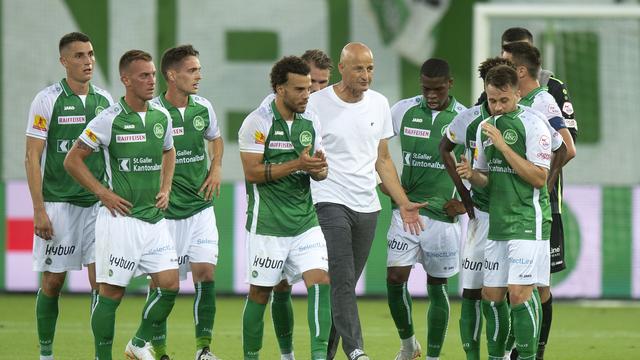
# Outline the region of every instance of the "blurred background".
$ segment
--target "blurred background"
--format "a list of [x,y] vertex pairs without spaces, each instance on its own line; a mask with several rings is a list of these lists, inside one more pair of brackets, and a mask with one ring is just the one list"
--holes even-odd
[[[500,53],[500,36],[507,27],[522,26],[531,30],[544,58],[543,67],[551,70],[568,85],[578,124],[577,157],[565,167],[564,216],[568,269],[553,276],[555,298],[640,298],[640,169],[634,145],[640,135],[640,13],[638,1],[583,0],[579,1],[363,0],[180,0],[0,0],[0,101],[2,152],[0,159],[0,214],[5,220],[0,223],[0,291],[31,292],[38,288],[38,274],[31,271],[32,207],[24,172],[25,132],[29,105],[38,91],[66,76],[58,60],[58,41],[63,34],[80,30],[91,37],[97,60],[93,83],[110,91],[116,99],[124,94],[116,67],[121,54],[132,48],[147,50],[158,60],[164,50],[177,44],[192,43],[199,51],[204,74],[199,93],[213,102],[225,142],[223,193],[215,202],[221,246],[215,285],[219,293],[244,293],[245,254],[244,231],[246,200],[236,134],[245,116],[270,92],[268,74],[273,63],[284,55],[300,55],[307,49],[318,48],[330,54],[336,69],[340,49],[349,41],[363,41],[374,51],[375,76],[372,88],[386,95],[391,104],[403,98],[419,94],[419,67],[428,57],[441,57],[450,63],[454,78],[452,94],[464,105],[472,106],[482,90],[475,70],[481,60]],[[356,290],[361,294],[385,295],[386,235],[390,216],[388,200],[382,196],[384,206],[369,262]],[[415,296],[425,295],[426,273],[420,268],[412,272],[409,289]],[[85,273],[69,273],[66,290],[80,293],[88,289]],[[449,287],[453,295],[459,293],[457,276]],[[397,143],[392,143],[396,164],[401,165]],[[131,288],[139,291],[146,281],[133,281]],[[190,279],[180,286],[187,291],[194,289]],[[340,79],[334,68],[332,83]],[[159,91],[164,86],[158,73]]]

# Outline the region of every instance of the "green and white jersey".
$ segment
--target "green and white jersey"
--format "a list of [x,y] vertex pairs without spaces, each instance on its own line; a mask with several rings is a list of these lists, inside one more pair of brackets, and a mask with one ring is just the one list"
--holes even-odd
[[[49,202],[67,202],[77,206],[86,207],[93,205],[98,201],[97,197],[85,189],[72,178],[63,167],[65,156],[88,123],[92,121],[96,115],[113,104],[112,96],[106,91],[90,84],[88,94],[84,96],[75,95],[64,78],[60,82],[47,87],[37,94],[30,107],[26,132],[27,136],[41,139],[46,141],[41,161],[42,183],[42,190],[44,201]],[[105,181],[105,162],[103,154],[96,152],[88,157],[85,162],[92,173],[98,180]]]
[[105,150],[110,189],[133,205],[130,216],[149,223],[156,223],[164,217],[161,210],[155,207],[156,197],[160,189],[162,160],[163,152],[171,149],[173,145],[171,117],[165,109],[148,101],[146,112],[134,112],[122,97],[118,103],[105,110],[89,124],[79,139],[94,149],[101,147]]
[[212,206],[212,201],[205,200],[202,193],[197,193],[208,175],[208,168],[207,145],[204,140],[213,140],[221,136],[216,115],[210,102],[204,98],[196,95],[189,95],[187,106],[181,109],[175,107],[166,99],[165,93],[151,100],[154,104],[163,107],[170,113],[172,120],[172,129],[174,144],[176,151],[176,165],[172,183],[169,206],[165,213],[165,217],[169,219],[186,219],[208,207]]
[[[489,111],[485,101],[483,103],[468,109],[458,114],[448,126],[446,134],[448,138],[452,143],[464,146],[466,155],[472,166],[474,161],[473,157],[476,147],[476,135],[478,127],[482,121],[490,117]],[[488,189],[474,186],[471,186],[472,198],[475,206],[480,210],[485,212],[489,212],[489,200]]]
[[[319,226],[310,191],[310,177],[306,172],[298,171],[287,176],[268,183],[254,184],[246,182],[248,201],[246,229],[250,232],[261,235],[288,237],[296,236],[315,226]],[[317,149],[322,151],[320,125],[316,114],[308,109],[305,113],[295,114],[292,122],[285,121],[276,109],[275,100],[270,103],[262,105],[248,115],[239,131],[239,142],[240,152],[263,154],[263,163],[279,164],[296,159],[306,146],[313,145],[309,153],[313,154]]]
[[[476,148],[474,168],[489,174],[489,205],[490,221],[488,238],[492,240],[550,240],[551,214],[547,186],[537,189],[520,177],[509,164],[502,153],[496,149],[491,140],[478,127],[476,138]],[[499,129],[506,143],[518,155],[537,166],[549,169],[551,156],[551,137],[544,120],[522,107],[518,107],[515,111],[503,115],[493,116],[485,120]]]
[[[443,208],[445,203],[456,196],[456,188],[447,172],[439,152],[439,144],[453,118],[466,108],[450,96],[448,108],[441,111],[436,111],[429,109],[422,94],[414,97],[401,100],[391,108],[394,135],[399,135],[402,149],[403,167],[401,178],[402,185],[409,199],[413,202],[421,202],[428,201],[428,207],[420,209],[420,213],[432,219],[445,222],[453,222],[457,219],[447,216]],[[457,146],[454,151],[458,156],[463,152],[463,146]],[[391,206],[396,207],[395,203]]]

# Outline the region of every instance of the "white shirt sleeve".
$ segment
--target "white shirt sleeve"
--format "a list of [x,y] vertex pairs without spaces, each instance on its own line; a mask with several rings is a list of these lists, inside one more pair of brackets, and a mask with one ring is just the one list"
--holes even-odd
[[34,99],[29,110],[27,122],[26,135],[28,136],[46,140],[48,136],[48,129],[50,124],[53,107],[53,105],[50,99],[44,92],[40,92]]
[[533,108],[528,109],[539,118],[543,122],[545,126],[548,130],[551,136],[551,151],[555,151],[562,145],[563,141],[562,136],[552,127],[545,114]]
[[213,140],[220,137],[221,135],[216,114],[211,103],[207,102],[206,105],[209,115],[209,121],[210,119],[209,125],[205,131],[204,135],[205,139],[209,140]]
[[395,103],[391,108],[392,124],[393,132],[393,136],[397,136],[400,132],[403,117],[406,112],[406,107],[401,105],[402,101]]
[[381,110],[382,112],[382,121],[383,119],[382,133],[380,137],[380,140],[384,139],[388,139],[394,136],[393,122],[391,112],[388,101],[384,96],[383,98],[383,105]]
[[259,153],[263,155],[266,138],[268,134],[268,129],[264,121],[254,111],[245,119],[238,133],[239,148],[240,152]]
[[[478,126],[476,134],[476,147],[473,154],[474,160],[473,168],[480,171],[485,172],[489,172],[489,167],[487,162],[486,155],[484,150],[485,146],[482,141],[481,135],[482,131],[481,122],[480,126]],[[489,141],[489,139],[486,140]]]
[[173,142],[172,120],[172,119],[168,111],[164,109],[162,109],[164,114],[167,118],[167,128],[163,145],[163,150],[166,151],[170,150],[174,147]]
[[115,105],[102,112],[91,121],[79,137],[79,139],[90,147],[95,150],[101,146],[105,148],[109,146],[111,138],[111,133],[113,120],[115,117],[121,110],[120,105]]
[[526,134],[526,156],[527,160],[538,166],[548,169],[550,168],[551,153],[551,135],[548,129],[540,121],[528,122],[525,128]]
[[456,115],[452,121],[448,126],[446,130],[446,136],[452,143],[462,145],[466,145],[466,136],[467,128],[470,122],[468,119],[470,110],[462,112]]
[[[317,115],[314,113],[312,116],[312,122],[314,127],[315,133],[314,151],[318,151],[325,152],[325,150],[322,143],[322,139],[321,124]],[[313,153],[309,155],[313,156]]]

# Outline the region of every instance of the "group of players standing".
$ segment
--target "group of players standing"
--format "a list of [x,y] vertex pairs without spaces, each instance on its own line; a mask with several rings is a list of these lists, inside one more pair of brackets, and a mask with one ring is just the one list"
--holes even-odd
[[[386,97],[368,88],[373,78],[373,53],[361,42],[344,46],[338,67],[342,80],[328,87],[332,61],[318,49],[280,59],[270,73],[273,92],[245,120],[239,132],[240,153],[247,186],[247,279],[250,289],[243,312],[243,358],[258,359],[262,343],[265,308],[269,301],[282,360],[293,359],[291,284],[302,279],[308,290],[308,319],[312,359],[334,359],[340,337],[347,358],[366,360],[354,287],[364,268],[372,243],[380,206],[375,185],[391,197],[394,210],[388,236],[387,281],[389,307],[402,342],[396,359],[418,359],[423,353],[414,333],[407,281],[413,264],[421,263],[427,273],[427,287],[431,302],[428,313],[427,359],[439,358],[450,314],[446,280],[457,273],[462,262],[463,303],[460,324],[462,343],[468,359],[479,359],[482,318],[487,317],[487,341],[490,359],[502,359],[510,353],[523,359],[542,358],[551,320],[549,272],[563,269],[562,228],[557,192],[561,190],[560,168],[574,155],[575,120],[565,87],[546,72],[540,77],[540,56],[527,29],[513,28],[503,34],[503,57],[487,59],[479,68],[487,95],[469,110],[448,94],[453,82],[446,60],[428,59],[421,68],[422,95],[403,100],[390,108]],[[88,36],[71,32],[60,39],[60,60],[67,72],[66,78],[40,92],[32,103],[28,119],[26,168],[34,209],[34,269],[44,274],[35,304],[41,360],[53,359],[52,348],[58,311],[58,299],[67,271],[87,266],[92,289],[91,320],[97,360],[111,359],[116,310],[131,278],[145,273],[151,277],[150,289],[138,330],[126,346],[125,355],[131,359],[167,359],[166,320],[174,304],[180,281],[191,271],[196,291],[193,310],[196,338],[196,360],[217,359],[210,350],[216,308],[214,278],[219,243],[211,198],[219,194],[223,145],[212,103],[197,95],[201,74],[198,53],[190,44],[169,49],[162,56],[161,69],[168,91],[154,98],[156,69],[148,52],[129,50],[120,59],[119,71],[126,94],[115,104],[108,93],[90,83],[96,59]],[[403,172],[399,180],[386,141],[399,134],[403,157]],[[465,212],[471,217],[461,263],[459,254],[460,228],[456,216]],[[552,97],[539,81],[560,92]],[[471,182],[471,193],[461,180]]]

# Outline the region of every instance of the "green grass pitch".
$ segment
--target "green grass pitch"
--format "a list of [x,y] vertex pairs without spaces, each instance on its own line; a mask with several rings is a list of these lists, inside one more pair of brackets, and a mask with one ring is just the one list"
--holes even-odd
[[[554,307],[554,323],[546,355],[546,359],[628,359],[637,358],[640,347],[640,304],[630,302],[557,302]],[[38,354],[34,305],[35,295],[14,295],[3,293],[0,297],[0,359],[38,359]],[[57,360],[91,359],[93,355],[93,340],[89,322],[89,296],[71,295],[62,295],[54,351]],[[393,359],[399,347],[399,340],[387,307],[386,299],[360,299],[359,306],[367,353],[375,360]],[[218,297],[214,333],[213,347],[215,354],[225,360],[242,360],[241,322],[244,297]],[[192,295],[181,295],[178,300],[169,320],[168,348],[172,359],[185,360],[194,358],[194,346],[192,318]],[[124,359],[123,350],[126,343],[136,330],[144,300],[142,296],[127,296],[118,310],[114,346],[114,359]],[[298,359],[307,359],[309,346],[308,330],[306,320],[306,299],[297,297],[294,301],[295,320],[294,347]],[[464,353],[460,345],[458,324],[460,303],[452,300],[449,329],[441,359],[446,360],[464,359]],[[265,360],[280,359],[268,309],[265,315],[265,334],[261,358]],[[426,340],[426,312],[427,300],[417,298],[414,302],[414,320],[416,333],[424,349]],[[483,341],[482,352],[486,353],[486,345]],[[341,352],[337,359],[346,359]]]

